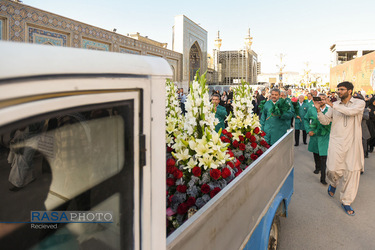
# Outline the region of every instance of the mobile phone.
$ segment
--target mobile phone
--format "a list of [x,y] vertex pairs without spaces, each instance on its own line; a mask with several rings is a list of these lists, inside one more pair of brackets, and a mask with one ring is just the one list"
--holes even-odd
[[321,101],[321,97],[313,97],[313,101]]

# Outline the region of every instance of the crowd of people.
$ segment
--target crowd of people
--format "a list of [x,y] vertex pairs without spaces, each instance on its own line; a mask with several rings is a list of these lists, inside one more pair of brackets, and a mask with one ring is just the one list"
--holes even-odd
[[[343,82],[337,85],[336,92],[322,89],[282,88],[264,88],[254,91],[253,106],[253,113],[259,116],[261,127],[266,134],[265,139],[270,145],[274,144],[293,126],[295,131],[295,147],[299,146],[301,130],[303,143],[308,145],[308,151],[312,152],[315,165],[314,174],[320,174],[320,182],[324,185],[328,185],[328,193],[332,198],[342,177],[344,182],[340,195],[342,206],[348,215],[354,215],[355,213],[351,206],[357,194],[360,176],[364,171],[364,158],[374,151],[375,141],[375,95],[368,95],[363,91],[354,91],[354,85],[349,82]],[[225,128],[225,118],[232,110],[233,93],[232,89],[221,93],[217,90],[212,90],[211,99],[215,108],[216,116],[220,122],[216,127],[217,132],[221,128]],[[184,103],[186,97],[181,88],[178,94],[181,104],[181,109],[184,114]]]

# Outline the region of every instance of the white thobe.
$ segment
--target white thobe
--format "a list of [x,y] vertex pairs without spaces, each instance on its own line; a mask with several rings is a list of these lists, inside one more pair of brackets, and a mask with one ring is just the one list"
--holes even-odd
[[358,99],[352,98],[345,104],[340,101],[334,102],[332,107],[324,114],[321,112],[318,113],[318,118],[321,124],[327,125],[332,121],[327,159],[327,170],[332,171],[345,170],[350,171],[363,170],[364,166],[364,155],[362,143],[362,132],[361,125],[363,113],[365,106],[365,101]]

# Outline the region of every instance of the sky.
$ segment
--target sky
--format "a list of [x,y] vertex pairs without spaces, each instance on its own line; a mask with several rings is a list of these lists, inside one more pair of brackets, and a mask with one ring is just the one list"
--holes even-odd
[[273,73],[278,71],[277,65],[281,63],[278,55],[284,54],[285,71],[302,72],[306,67],[307,62],[311,71],[315,73],[328,73],[330,65],[330,48],[336,41],[366,39],[375,39],[373,13],[375,6],[375,0],[269,0],[234,0],[230,1],[214,0],[191,0],[187,1],[169,0],[162,1],[150,0],[90,0],[66,0],[62,1],[52,0],[23,0],[24,4],[54,13],[108,30],[117,29],[117,33],[125,35],[129,33],[137,32],[154,40],[168,43],[168,49],[172,49],[172,28],[175,16],[183,14],[198,24],[208,32],[208,53],[212,54],[218,29],[222,40],[221,50],[237,50],[243,48],[248,28],[250,28],[253,39],[252,49],[258,54],[258,59],[262,64],[262,73]]

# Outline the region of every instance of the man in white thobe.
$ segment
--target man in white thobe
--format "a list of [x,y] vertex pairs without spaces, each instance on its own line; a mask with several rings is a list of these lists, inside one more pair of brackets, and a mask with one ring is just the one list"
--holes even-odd
[[332,121],[330,136],[327,161],[327,178],[330,185],[328,189],[328,194],[332,197],[334,194],[341,178],[343,177],[343,187],[340,193],[340,200],[345,211],[349,215],[355,215],[355,211],[350,207],[356,196],[358,189],[360,177],[360,173],[364,167],[364,156],[362,144],[362,137],[361,124],[365,102],[362,100],[352,98],[353,88],[353,84],[349,82],[343,82],[337,85],[338,89],[338,95],[341,100],[331,103],[327,98],[327,104],[331,107],[325,115],[320,111],[320,107],[315,106],[318,112],[318,118],[321,124],[327,125]]

